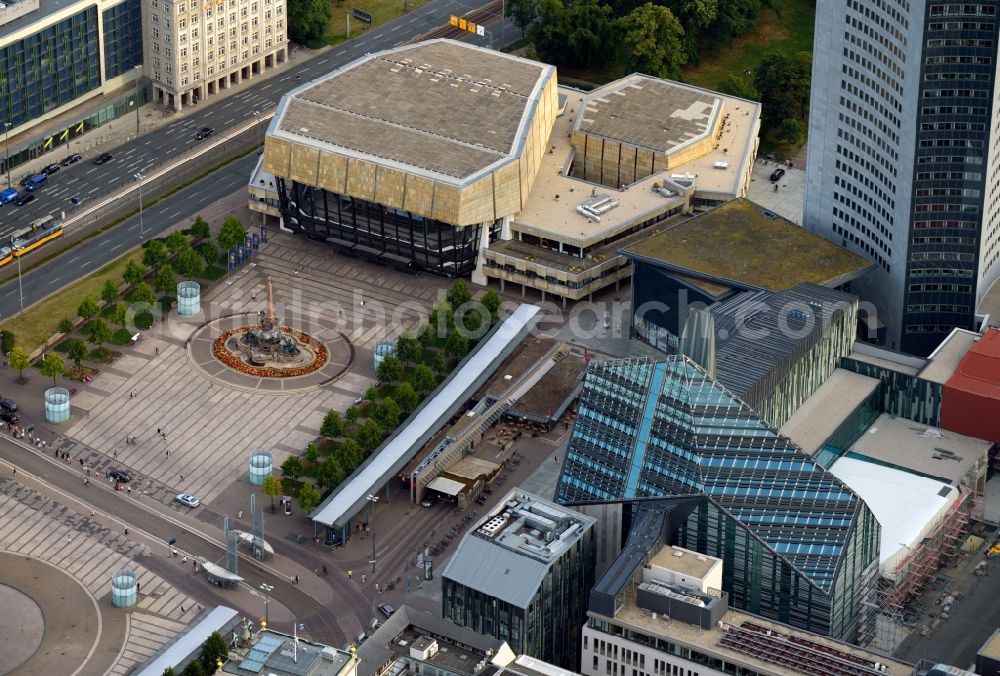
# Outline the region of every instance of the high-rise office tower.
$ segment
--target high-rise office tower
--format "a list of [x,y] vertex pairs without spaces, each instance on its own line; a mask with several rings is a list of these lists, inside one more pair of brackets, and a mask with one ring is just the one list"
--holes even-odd
[[879,338],[887,347],[915,354],[928,354],[953,327],[973,328],[978,301],[1000,274],[1000,180],[997,126],[1000,116],[995,88],[998,37],[997,0],[954,2],[939,0],[822,0],[817,6],[808,149],[805,227],[877,262],[877,269],[851,285],[851,290],[876,307]]

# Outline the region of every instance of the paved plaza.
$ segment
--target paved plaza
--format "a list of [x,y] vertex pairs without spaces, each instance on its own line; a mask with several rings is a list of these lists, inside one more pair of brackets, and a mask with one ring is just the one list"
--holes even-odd
[[[254,264],[215,284],[202,300],[203,315],[193,322],[169,320],[159,325],[72,397],[74,417],[64,431],[63,448],[82,458],[101,475],[109,467],[127,468],[143,478],[133,486],[158,500],[168,503],[176,492],[189,492],[209,504],[233,481],[246,481],[250,453],[260,448],[272,450],[276,466],[290,454],[299,453],[315,438],[324,414],[331,409],[343,411],[373,383],[371,348],[378,339],[393,339],[405,330],[413,330],[451,283],[443,278],[397,271],[335,254],[322,245],[284,233],[274,234]],[[246,314],[245,321],[255,323],[257,312],[266,306],[268,278],[272,284],[278,321],[333,343],[341,332],[354,348],[353,364],[345,374],[321,387],[307,377],[287,380],[279,387],[262,387],[258,378],[231,377],[220,364],[212,364],[206,347],[187,340],[207,335],[198,326],[216,317]],[[124,444],[129,434],[135,436],[136,444]]]
[[[98,673],[126,674],[166,644],[198,614],[195,600],[171,587],[163,578],[136,562],[149,554],[147,547],[106,526],[101,515],[81,514],[6,476],[0,480],[0,589],[16,588],[24,596],[16,601],[29,621],[39,610],[43,623],[19,639],[33,648],[30,652],[17,645],[0,642],[0,674],[14,669],[23,673],[69,674],[74,673]],[[136,572],[141,590],[136,606],[127,610],[111,606],[111,575],[124,567]],[[16,621],[19,631],[32,624]],[[9,619],[11,607],[4,606]]]

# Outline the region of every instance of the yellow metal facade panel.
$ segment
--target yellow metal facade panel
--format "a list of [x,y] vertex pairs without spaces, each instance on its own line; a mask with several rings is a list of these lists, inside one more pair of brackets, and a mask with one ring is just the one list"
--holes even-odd
[[587,135],[586,140],[586,149],[584,157],[584,180],[596,183],[601,183],[601,174],[603,150],[603,139],[597,136]]
[[289,174],[289,148],[290,144],[287,141],[269,136],[265,139],[264,159],[263,168],[267,172],[277,177],[283,178],[287,178]]
[[649,176],[653,173],[653,152],[647,149],[639,148],[636,155],[636,179],[637,181]]
[[585,172],[584,170],[585,164],[587,136],[582,132],[578,131],[572,131],[571,144],[574,150],[574,158],[571,167],[571,174],[574,178],[581,179],[585,179]]
[[353,197],[356,197],[372,201],[374,196],[376,165],[370,162],[351,158],[348,162],[347,189],[347,194]]
[[434,181],[426,178],[408,175],[405,186],[405,199],[403,208],[411,212],[427,217],[433,217],[434,187]]
[[319,178],[318,187],[328,191],[344,194],[346,190],[347,165],[348,161],[346,157],[332,153],[325,152],[321,152],[319,170]]
[[384,205],[396,208],[403,208],[405,193],[406,173],[397,170],[379,166],[376,173],[375,194],[375,201]]
[[493,195],[493,177],[492,173],[461,190],[460,195],[459,219],[453,223],[460,225],[467,225],[485,222],[491,222],[496,218],[494,210]]
[[636,173],[636,148],[630,145],[622,144],[619,162],[619,181],[623,184],[630,184],[637,180]]
[[435,183],[433,211],[432,217],[447,223],[457,224],[459,222],[460,192],[457,187],[440,183]]
[[498,169],[493,175],[494,204],[497,218],[512,215],[518,212],[523,208],[522,199],[523,193],[520,192],[520,177],[519,161],[515,160]]
[[653,173],[657,173],[665,171],[671,166],[668,163],[668,158],[663,153],[655,152],[653,155]]
[[619,172],[619,160],[621,148],[619,143],[605,139],[601,168],[602,184],[617,187],[623,182],[620,177]]
[[291,152],[290,177],[293,181],[312,186],[317,186],[318,170],[319,150],[296,143],[292,145]]

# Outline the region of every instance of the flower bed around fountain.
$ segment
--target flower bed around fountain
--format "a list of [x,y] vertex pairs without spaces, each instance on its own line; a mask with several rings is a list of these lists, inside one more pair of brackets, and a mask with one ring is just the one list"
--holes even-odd
[[323,367],[328,361],[328,351],[325,345],[306,334],[285,326],[277,327],[277,330],[284,334],[294,336],[302,345],[307,346],[314,355],[314,359],[309,364],[298,366],[256,366],[248,363],[239,355],[235,354],[227,347],[227,343],[230,339],[247,331],[248,327],[243,326],[227,330],[218,336],[212,343],[212,352],[214,357],[226,366],[241,373],[262,378],[288,378],[306,375],[314,372]]

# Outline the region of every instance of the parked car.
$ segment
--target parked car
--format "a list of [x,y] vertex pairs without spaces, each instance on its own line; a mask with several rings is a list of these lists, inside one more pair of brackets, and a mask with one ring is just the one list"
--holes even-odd
[[182,493],[177,495],[175,499],[178,502],[184,505],[192,508],[200,506],[200,501],[195,497],[191,495]]
[[18,416],[14,413],[10,411],[0,411],[0,420],[12,424],[18,424],[19,420]]
[[113,156],[109,153],[103,153],[98,156],[93,160],[93,164],[98,165],[102,165],[107,162],[112,160]]
[[127,483],[132,480],[132,476],[129,472],[122,470],[109,470],[106,474],[107,477],[113,478],[116,482],[121,483]]
[[12,188],[8,188],[0,192],[0,205],[11,203],[15,201],[18,195],[18,191]]
[[81,155],[75,153],[68,156],[59,163],[64,167],[69,166],[78,162],[82,159]]
[[392,605],[386,604],[384,603],[377,606],[379,611],[387,618],[388,618],[394,613],[394,609]]
[[785,169],[778,168],[770,175],[770,179],[772,182],[776,182],[780,180],[785,174]]
[[17,411],[18,407],[15,401],[11,399],[7,398],[2,398],[0,401],[0,409],[7,410],[13,412]]
[[35,195],[29,192],[20,195],[14,202],[15,206],[23,206],[29,203],[34,201],[36,199]]
[[207,127],[202,127],[198,132],[196,136],[197,140],[202,140],[207,138],[214,133],[214,129]]
[[60,171],[60,164],[53,163],[48,165],[42,169],[42,173],[47,175],[51,175],[56,173]]

